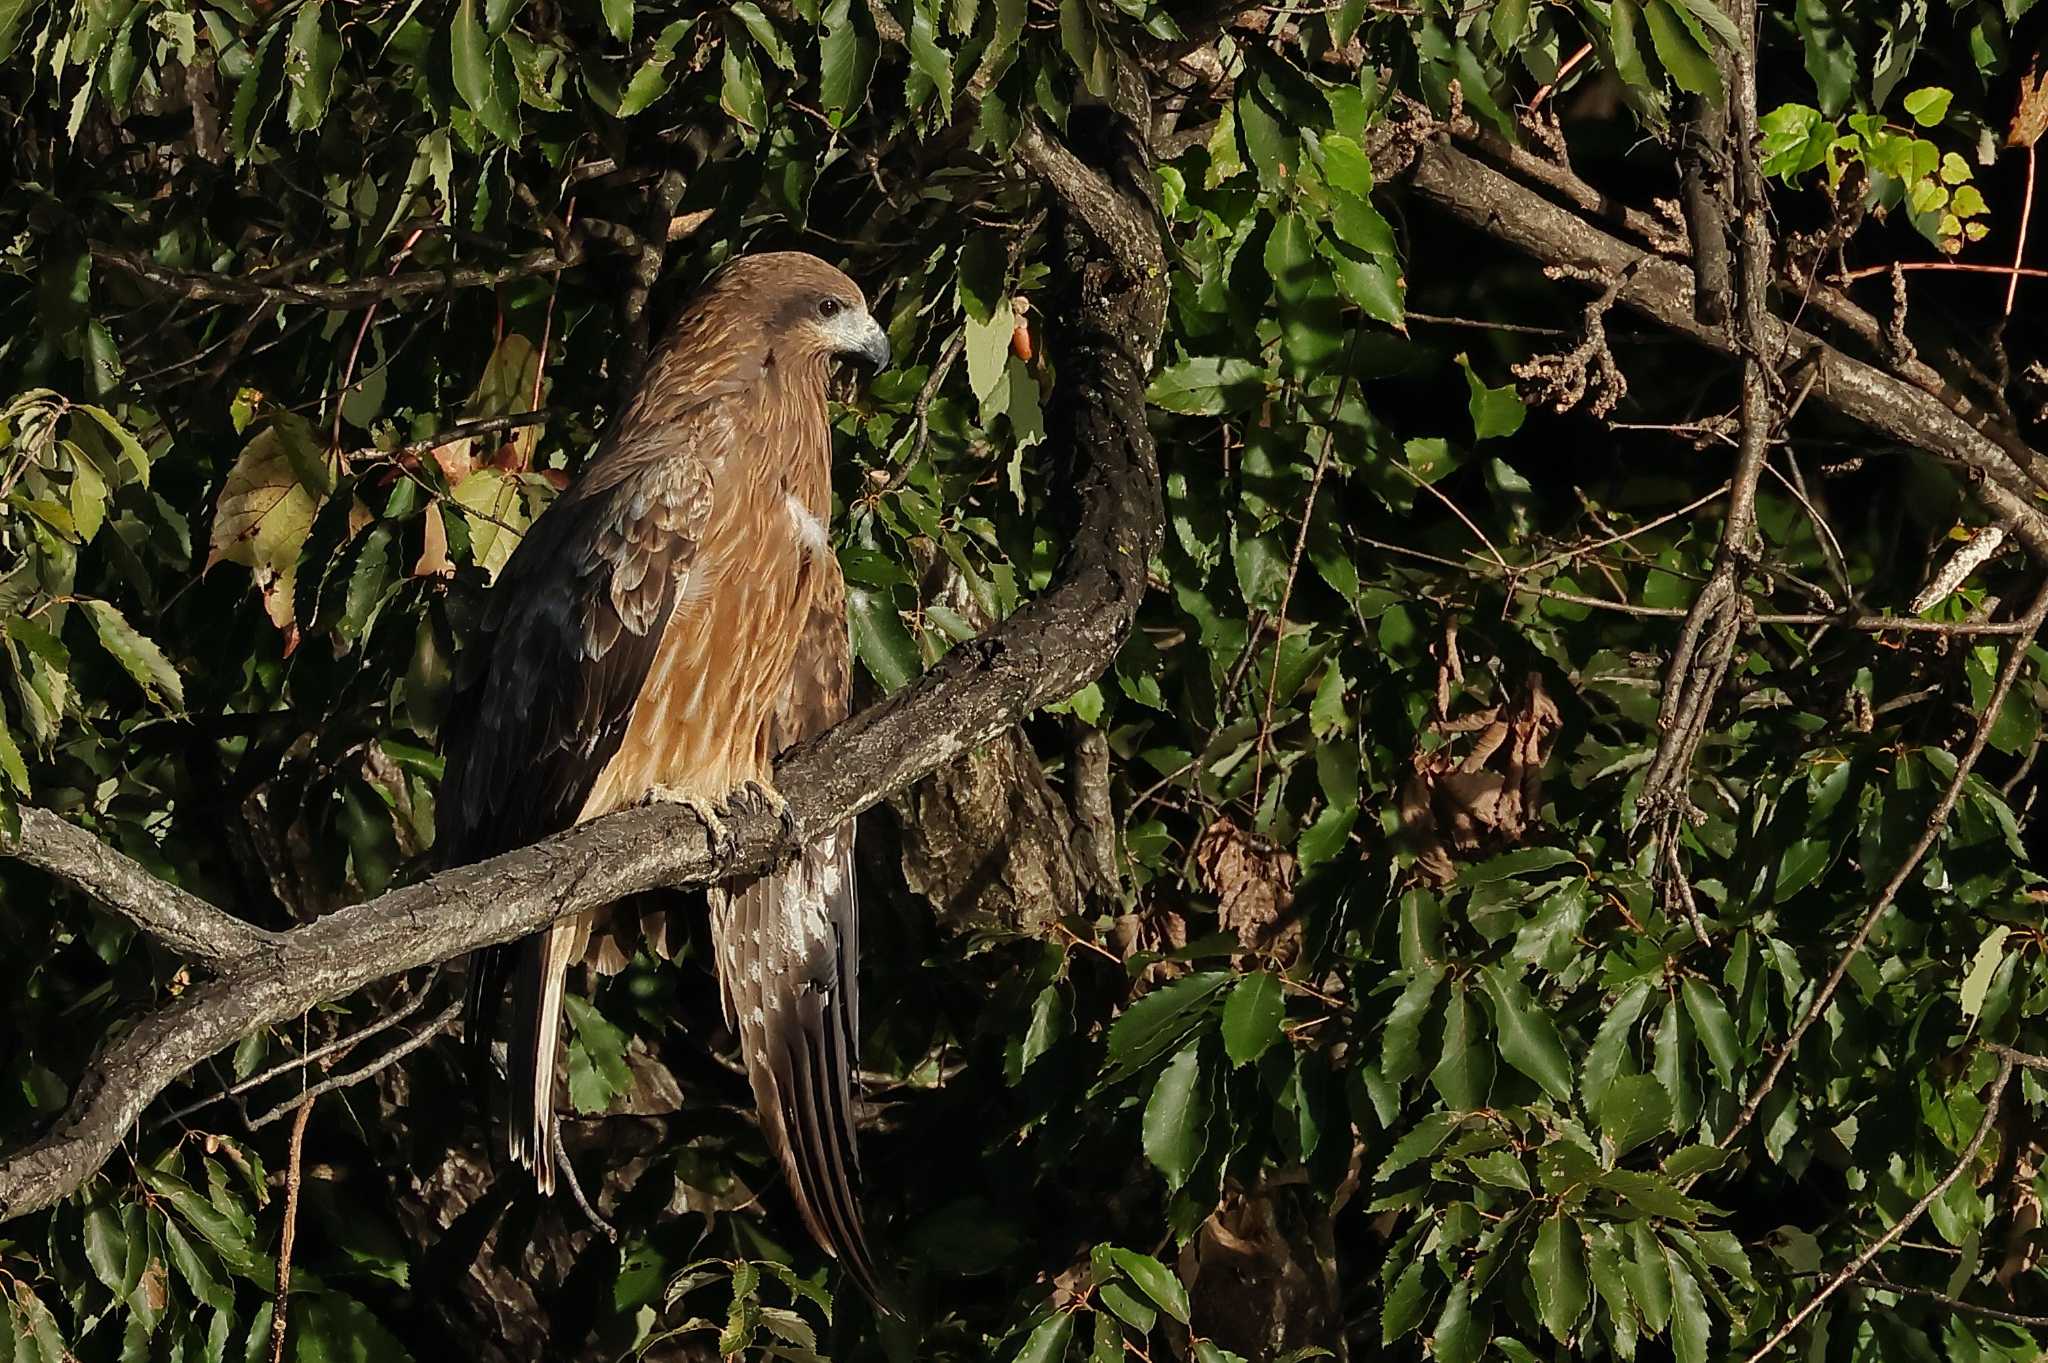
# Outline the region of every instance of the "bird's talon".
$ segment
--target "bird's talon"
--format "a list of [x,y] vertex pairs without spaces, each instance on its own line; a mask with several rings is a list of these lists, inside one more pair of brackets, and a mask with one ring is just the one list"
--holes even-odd
[[748,780],[735,789],[728,801],[729,808],[750,813],[768,813],[775,817],[785,838],[795,833],[795,818],[787,800],[773,787],[761,781]]
[[704,826],[712,855],[719,860],[728,859],[737,851],[738,837],[728,828],[713,806],[702,800],[684,794],[672,787],[656,784],[648,790],[647,802],[651,804],[674,804],[687,810]]

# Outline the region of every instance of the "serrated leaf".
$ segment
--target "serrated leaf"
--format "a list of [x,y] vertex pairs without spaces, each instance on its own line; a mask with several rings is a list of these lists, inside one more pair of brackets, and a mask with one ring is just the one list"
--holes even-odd
[[[4,716],[0,716],[0,773],[23,799],[31,797],[31,786],[23,755],[12,733],[5,722]],[[8,802],[0,798],[0,808],[4,808]]]
[[1102,1283],[1097,1290],[1097,1296],[1116,1316],[1141,1334],[1149,1334],[1157,1320],[1157,1310],[1140,1301],[1118,1283]]
[[1636,1221],[1629,1224],[1630,1252],[1623,1260],[1623,1274],[1629,1285],[1631,1295],[1651,1334],[1663,1333],[1671,1320],[1672,1292],[1670,1270],[1665,1251],[1646,1221]]
[[1268,1047],[1281,1040],[1285,1008],[1284,994],[1278,977],[1267,971],[1256,971],[1243,976],[1232,990],[1224,1008],[1221,1029],[1226,1051],[1233,1065],[1240,1066],[1257,1059]]
[[1497,966],[1484,968],[1481,975],[1493,1004],[1502,1057],[1515,1068],[1537,1082],[1551,1097],[1562,1103],[1569,1103],[1573,1091],[1572,1068],[1555,1024],[1514,976]]
[[1700,980],[1688,977],[1682,982],[1681,991],[1687,1011],[1722,1084],[1732,1088],[1742,1064],[1741,1052],[1729,1014],[1718,993]]
[[1375,1181],[1384,1182],[1396,1173],[1433,1154],[1442,1147],[1457,1128],[1458,1113],[1436,1112],[1425,1117],[1393,1146],[1375,1173]]
[[1421,1324],[1429,1304],[1428,1277],[1429,1256],[1419,1256],[1404,1269],[1386,1296],[1381,1317],[1382,1343],[1388,1346],[1408,1334]]
[[1920,127],[1931,127],[1940,123],[1946,116],[1953,97],[1951,90],[1939,87],[1924,87],[1908,93],[1903,100],[1904,108]]
[[1421,1027],[1446,971],[1439,965],[1427,965],[1415,971],[1391,1010],[1382,1035],[1381,1072],[1389,1082],[1399,1083],[1422,1071],[1420,1048]]
[[1701,45],[1688,26],[1671,7],[1673,0],[1642,0],[1642,10],[1658,57],[1673,80],[1682,90],[1718,103],[1724,96],[1719,72],[1710,54]]
[[1677,1363],[1707,1363],[1711,1332],[1711,1325],[1704,1296],[1690,1269],[1675,1255],[1666,1254],[1672,1287],[1671,1342]]
[[1495,1071],[1493,1038],[1487,1036],[1483,1012],[1472,1000],[1468,989],[1461,980],[1451,989],[1443,1017],[1443,1043],[1440,1058],[1430,1073],[1430,1082],[1451,1108],[1470,1111],[1485,1105],[1492,1088]]
[[1100,1082],[1108,1086],[1147,1066],[1171,1050],[1177,1049],[1194,1029],[1209,1016],[1218,992],[1235,978],[1229,971],[1210,971],[1186,975],[1138,999],[1110,1027],[1107,1040],[1108,1071]]
[[461,0],[450,25],[451,73],[459,96],[487,130],[506,143],[518,143],[520,132],[514,108],[518,86],[503,39],[491,39],[476,12],[476,0]]
[[324,119],[334,85],[334,74],[342,53],[341,39],[328,23],[329,8],[326,4],[308,3],[301,6],[291,30],[285,53],[285,78],[287,89],[287,125],[294,133],[316,130]]
[[1178,1190],[1185,1182],[1205,1149],[1210,1104],[1199,1057],[1199,1043],[1187,1045],[1168,1062],[1155,1082],[1143,1115],[1142,1132],[1145,1155],[1165,1175],[1170,1189]]
[[1596,1112],[1600,1130],[1613,1146],[1617,1157],[1669,1129],[1672,1116],[1672,1102],[1662,1083],[1653,1075],[1631,1074],[1617,1077],[1605,1092]]
[[1531,1280],[1535,1283],[1539,1308],[1545,1328],[1561,1342],[1569,1342],[1590,1300],[1578,1221],[1560,1215],[1547,1218],[1539,1229],[1529,1262]]
[[136,630],[113,603],[98,599],[88,599],[82,602],[87,609],[99,641],[153,702],[174,713],[183,712],[185,704],[181,676],[156,643]]

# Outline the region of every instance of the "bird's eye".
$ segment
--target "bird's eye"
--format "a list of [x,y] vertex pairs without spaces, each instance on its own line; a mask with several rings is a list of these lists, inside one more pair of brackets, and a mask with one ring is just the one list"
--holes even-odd
[[840,313],[844,305],[841,301],[835,298],[828,297],[821,300],[818,305],[818,312],[821,318],[829,319],[834,317]]

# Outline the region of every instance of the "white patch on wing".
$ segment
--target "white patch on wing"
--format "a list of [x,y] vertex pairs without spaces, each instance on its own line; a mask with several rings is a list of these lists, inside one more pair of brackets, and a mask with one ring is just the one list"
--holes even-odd
[[823,553],[829,545],[826,527],[822,520],[812,512],[794,492],[786,492],[785,497],[785,507],[796,532],[799,541],[809,553]]

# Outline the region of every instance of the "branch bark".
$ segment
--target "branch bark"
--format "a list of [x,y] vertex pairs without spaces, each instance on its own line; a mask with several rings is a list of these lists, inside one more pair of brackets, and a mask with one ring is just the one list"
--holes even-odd
[[[1418,195],[1447,214],[1542,261],[1624,279],[1618,301],[1641,315],[1712,350],[1733,356],[1739,353],[1733,336],[1700,323],[1693,314],[1693,274],[1684,264],[1659,257],[1619,239],[1445,142],[1428,142],[1417,148],[1409,178]],[[1818,373],[1813,398],[1903,444],[1964,468],[1973,480],[1972,490],[1994,518],[2006,526],[2037,560],[2048,564],[2048,517],[2001,480],[2018,477],[2003,447],[1932,394],[1846,354],[1806,331],[1766,314],[1759,337],[1762,353],[1812,361]]]
[[1156,452],[1146,421],[1145,391],[1165,317],[1166,277],[1143,165],[1110,164],[1132,155],[1130,138],[1104,140],[1100,169],[1036,129],[1019,141],[1018,155],[1068,212],[1058,308],[1047,315],[1060,373],[1048,415],[1048,435],[1073,458],[1067,496],[1071,548],[1045,592],[981,638],[954,649],[919,681],[780,759],[775,784],[789,796],[796,836],[785,840],[773,815],[733,815],[726,823],[738,842],[728,858],[715,855],[697,818],[678,807],[649,807],[608,816],[530,847],[392,891],[283,934],[263,934],[155,879],[146,870],[47,813],[27,812],[19,839],[0,849],[93,894],[148,931],[175,930],[221,972],[102,1044],[60,1118],[35,1142],[0,1156],[0,1221],[47,1208],[89,1178],[150,1103],[176,1078],[237,1039],[386,977],[530,934],[558,918],[657,887],[705,884],[761,869],[1018,722],[1035,708],[1073,693],[1107,667],[1132,623],[1163,520]]

